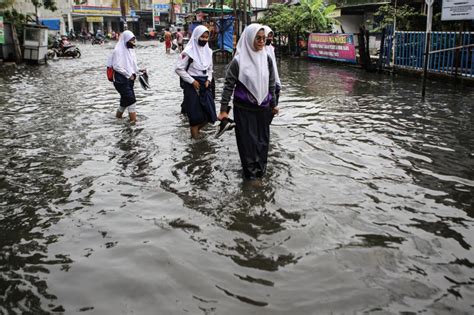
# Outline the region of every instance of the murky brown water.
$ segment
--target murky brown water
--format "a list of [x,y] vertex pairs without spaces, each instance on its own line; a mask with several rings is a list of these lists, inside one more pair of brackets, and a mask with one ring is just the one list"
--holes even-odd
[[[78,313],[97,314],[328,314],[351,314],[355,313],[392,314],[403,312],[434,314],[468,314],[474,311],[473,233],[474,173],[473,89],[450,86],[444,82],[430,83],[426,102],[419,100],[420,80],[404,77],[396,78],[305,60],[283,60],[280,66],[284,85],[280,116],[274,120],[268,173],[260,187],[243,182],[233,131],[216,141],[210,128],[206,140],[191,142],[186,122],[178,113],[182,94],[173,68],[176,55],[166,56],[162,44],[142,43],[137,51],[141,64],[150,70],[152,91],[143,91],[137,86],[139,122],[135,127],[113,118],[118,96],[106,78],[104,63],[113,46],[81,46],[83,57],[79,60],[62,60],[46,66],[3,69],[0,75],[0,104],[2,119],[0,126],[0,314]],[[216,65],[218,93],[222,86],[223,65]]]

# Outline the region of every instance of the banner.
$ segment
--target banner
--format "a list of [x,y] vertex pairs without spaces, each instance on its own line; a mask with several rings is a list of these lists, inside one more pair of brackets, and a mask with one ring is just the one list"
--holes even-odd
[[327,59],[347,62],[356,63],[356,53],[355,46],[352,34],[335,34],[313,33],[309,35],[308,46],[308,56],[316,58]]
[[0,16],[0,44],[5,44],[4,27],[4,23],[3,16]]
[[457,0],[443,0],[442,9],[442,21],[451,20],[474,20],[474,0],[465,0],[461,1]]

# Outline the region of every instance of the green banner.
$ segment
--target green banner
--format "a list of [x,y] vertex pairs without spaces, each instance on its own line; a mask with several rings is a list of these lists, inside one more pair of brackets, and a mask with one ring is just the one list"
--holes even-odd
[[4,29],[4,25],[3,16],[0,16],[0,44],[5,44]]

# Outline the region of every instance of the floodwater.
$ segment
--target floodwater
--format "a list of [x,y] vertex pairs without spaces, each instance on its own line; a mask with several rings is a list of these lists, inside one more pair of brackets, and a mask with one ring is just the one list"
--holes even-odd
[[[429,82],[426,101],[420,101],[420,79],[365,73],[360,70],[303,59],[283,59],[280,65],[283,87],[280,115],[274,119],[267,176],[259,183],[243,182],[233,130],[214,140],[212,127],[205,130],[205,139],[191,142],[186,121],[179,113],[182,92],[173,69],[177,54],[165,55],[163,43],[142,42],[136,51],[141,65],[149,70],[152,89],[145,92],[137,85],[138,125],[113,118],[119,96],[106,78],[105,61],[113,46],[81,46],[82,58],[55,61],[40,67],[3,68],[0,77],[0,304],[0,314],[84,313],[89,314],[412,314],[472,314],[474,310],[474,223],[474,89],[441,82]],[[224,65],[215,65],[218,96],[222,89]]]

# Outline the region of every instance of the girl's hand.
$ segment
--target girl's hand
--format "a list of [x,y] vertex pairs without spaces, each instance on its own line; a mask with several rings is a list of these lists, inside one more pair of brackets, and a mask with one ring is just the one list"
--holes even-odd
[[279,108],[278,107],[274,107],[273,109],[272,107],[272,114],[275,116],[279,114]]
[[229,114],[226,112],[219,112],[218,117],[217,115],[218,120],[220,120],[227,119]]
[[206,89],[209,87],[210,82],[207,80],[206,79],[205,85]]
[[198,90],[200,89],[200,85],[198,81],[196,80],[194,80],[192,84],[194,88],[194,89]]

